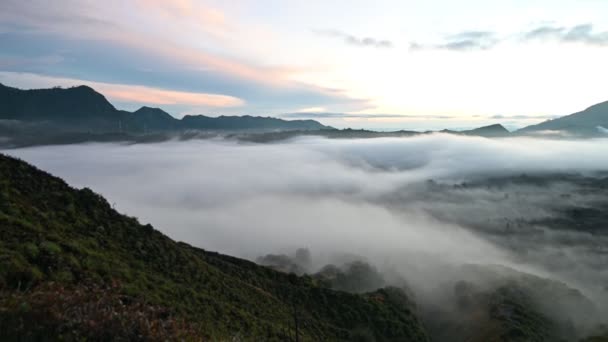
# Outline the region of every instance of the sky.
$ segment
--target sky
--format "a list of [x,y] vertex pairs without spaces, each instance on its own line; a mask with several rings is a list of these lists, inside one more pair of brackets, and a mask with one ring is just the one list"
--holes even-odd
[[119,109],[134,110],[144,105],[160,107],[178,118],[188,114],[280,116],[288,119],[311,118],[332,126],[379,129],[463,129],[497,122],[513,129],[582,110],[594,104],[608,100],[604,83],[608,74],[608,0],[518,0],[498,1],[468,0],[399,0],[324,0],[157,0],[107,1],[69,0],[42,1],[2,0],[0,4],[0,83],[21,88],[65,87],[86,84],[101,92]]

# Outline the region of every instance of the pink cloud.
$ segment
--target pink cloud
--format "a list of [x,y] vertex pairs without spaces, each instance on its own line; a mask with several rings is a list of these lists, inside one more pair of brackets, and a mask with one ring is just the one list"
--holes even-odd
[[238,107],[246,104],[242,99],[228,95],[175,91],[138,85],[129,85],[87,81],[75,79],[53,77],[27,73],[0,72],[0,82],[11,85],[23,88],[44,88],[58,86],[68,87],[82,85],[86,85],[90,86],[111,100],[123,102],[132,102],[141,104],[164,105],[172,105],[174,104],[221,108],[228,107]]
[[[177,63],[194,69],[207,68],[222,72],[237,78],[251,80],[266,85],[283,88],[300,86],[288,78],[301,68],[254,65],[232,57],[212,53],[177,42],[173,37],[146,31],[150,27],[121,19],[122,14],[94,2],[77,2],[71,1],[64,1],[72,6],[61,6],[61,11],[53,5],[44,13],[39,11],[44,2],[20,3],[16,11],[9,13],[0,13],[0,17],[11,22],[26,23],[47,34],[51,32],[73,39],[81,39],[85,37],[89,40],[111,41],[135,49],[141,50],[154,55],[171,58]],[[231,23],[219,9],[190,0],[138,0],[134,5],[113,3],[115,8],[122,6],[130,10],[138,10],[149,13],[154,12],[158,13],[159,25],[171,28],[189,29],[187,23],[195,23],[197,27],[196,32],[200,33],[200,39],[206,39],[205,34],[210,34],[216,38],[216,43],[220,44],[230,39],[226,34],[236,30],[236,35],[244,30]],[[255,41],[267,41],[266,37],[257,37]]]
[[[139,0],[132,2],[109,0],[110,7],[97,2],[87,2],[75,0],[62,0],[66,6],[52,6],[41,13],[40,8],[45,7],[43,1],[17,2],[16,10],[6,14],[0,13],[0,18],[31,26],[36,31],[46,34],[53,33],[69,39],[108,42],[115,44],[118,51],[124,48],[172,61],[173,65],[195,71],[203,69],[210,70],[217,74],[223,74],[232,79],[251,81],[265,87],[287,91],[291,90],[313,92],[345,101],[355,100],[342,89],[328,89],[312,81],[297,80],[296,75],[325,67],[318,66],[269,65],[263,62],[257,63],[247,59],[248,54],[242,53],[243,58],[238,58],[225,52],[232,51],[235,45],[241,46],[253,42],[257,45],[273,41],[272,33],[239,25],[239,21],[226,16],[222,11],[201,1],[185,0]],[[213,97],[205,100],[210,103],[236,103]],[[130,91],[118,93],[115,89],[114,96],[134,98]],[[201,42],[213,42],[214,49],[210,52]],[[169,100],[175,96],[160,96],[156,94],[150,98]]]
[[164,19],[172,20],[176,23],[182,23],[185,21],[189,21],[193,23],[203,30],[218,36],[223,36],[229,31],[234,30],[226,18],[225,14],[221,11],[198,1],[188,0],[137,0],[136,2],[140,9],[157,13],[164,17]]
[[120,101],[162,105],[181,104],[211,107],[236,107],[244,105],[244,101],[238,98],[232,96],[224,95],[201,93],[172,91],[141,86],[106,84],[94,82],[97,86],[98,90],[109,98]]

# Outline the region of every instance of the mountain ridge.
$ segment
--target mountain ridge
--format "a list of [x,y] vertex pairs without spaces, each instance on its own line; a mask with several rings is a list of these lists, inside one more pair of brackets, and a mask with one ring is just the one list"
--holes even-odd
[[62,125],[67,125],[71,129],[84,129],[97,132],[130,132],[137,133],[153,131],[181,131],[194,129],[203,130],[296,130],[325,129],[330,128],[312,120],[287,120],[258,116],[226,116],[212,117],[201,115],[188,115],[179,120],[162,109],[144,106],[134,112],[130,112],[116,109],[103,95],[97,92],[92,88],[85,85],[67,88],[34,89],[24,90],[0,84],[0,119],[9,120],[18,120],[28,122],[46,122]]
[[451,130],[447,129],[440,131],[443,133],[455,134],[464,135],[474,136],[489,137],[504,137],[509,136],[511,132],[505,128],[502,124],[497,123],[468,130],[458,131]]
[[549,120],[533,125],[527,126],[515,132],[518,133],[538,133],[555,131],[565,133],[576,136],[597,136],[606,135],[598,127],[608,128],[608,100],[591,106],[581,111],[554,119]]
[[[133,142],[157,142],[175,138],[180,139],[207,138],[211,135],[227,134],[240,140],[255,142],[268,142],[303,135],[325,136],[332,138],[348,138],[399,137],[435,133],[435,131],[418,132],[414,131],[377,132],[368,130],[336,129],[311,119],[287,120],[281,118],[245,115],[239,116],[227,116],[187,115],[179,119],[160,108],[144,106],[133,112],[116,109],[103,95],[86,85],[69,88],[57,88],[24,90],[0,84],[0,145],[10,147],[88,142],[128,141]],[[451,134],[492,138],[527,136],[536,136],[560,138],[569,137],[582,138],[608,136],[608,101],[590,106],[582,111],[510,132],[499,123],[462,131],[446,129],[438,132]]]

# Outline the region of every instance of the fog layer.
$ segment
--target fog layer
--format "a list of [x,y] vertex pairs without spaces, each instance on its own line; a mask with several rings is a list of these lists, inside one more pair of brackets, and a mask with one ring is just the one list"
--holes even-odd
[[608,242],[605,230],[579,226],[566,215],[573,208],[599,210],[608,202],[606,191],[596,191],[594,182],[605,181],[608,168],[608,139],[576,141],[519,138],[491,139],[436,134],[405,138],[387,138],[352,140],[304,138],[273,144],[242,144],[225,140],[207,140],[134,145],[96,144],[41,147],[5,151],[64,179],[75,187],[89,187],[105,196],[119,211],[148,222],[173,238],[207,249],[251,259],[269,253],[287,253],[303,246],[311,250],[313,269],[347,256],[368,260],[381,269],[396,269],[419,294],[455,275],[453,266],[468,264],[496,264],[565,282],[601,304],[606,303],[608,275]]

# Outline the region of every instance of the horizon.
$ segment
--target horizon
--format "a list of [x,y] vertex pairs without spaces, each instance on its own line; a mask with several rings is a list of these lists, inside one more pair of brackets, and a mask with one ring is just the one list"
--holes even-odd
[[378,1],[372,7],[364,2],[310,2],[306,3],[192,0],[168,1],[146,0],[100,4],[93,2],[61,0],[50,6],[44,1],[23,2],[8,0],[0,3],[0,42],[4,48],[0,56],[0,82],[20,88],[43,88],[87,84],[107,97],[117,108],[132,111],[144,105],[161,108],[177,118],[190,114],[271,116],[286,119],[314,119],[331,127],[380,130],[468,129],[498,123],[512,130],[576,112],[607,99],[599,81],[608,77],[608,69],[602,66],[608,57],[608,20],[600,14],[608,12],[608,4],[600,1],[564,1],[559,4],[546,0],[535,2],[515,1],[490,4],[477,0],[456,4],[442,0],[435,0],[422,4],[412,2]]
[[[141,106],[135,109],[128,109],[120,108],[113,103],[103,94],[96,89],[86,84],[63,86],[59,85],[46,88],[18,88],[0,82],[0,86],[22,90],[37,90],[60,89],[65,90],[83,87],[89,88],[95,92],[102,95],[114,108],[132,113],[145,108],[150,109],[160,110],[178,120],[182,119],[186,116],[205,116],[214,118],[221,117],[243,117],[248,116],[264,118],[272,118],[290,121],[315,121],[325,125],[329,128],[341,130],[349,129],[356,130],[365,130],[375,132],[386,132],[409,131],[421,133],[430,132],[440,132],[446,130],[457,132],[491,127],[492,126],[499,126],[512,133],[528,126],[518,127],[512,127],[504,125],[498,121],[478,126],[471,126],[451,127],[441,126],[441,120],[439,125],[435,127],[402,128],[396,127],[352,127],[350,126],[336,127],[323,123],[322,117],[345,116],[349,115],[345,113],[316,113],[312,112],[305,116],[301,117],[296,113],[285,113],[277,115],[271,115],[233,114],[223,114],[215,115],[207,113],[191,113],[180,117],[166,110],[160,106],[141,104]],[[540,123],[547,122],[560,117],[556,116],[546,120],[540,121]],[[608,100],[585,108],[585,110],[596,105],[603,104]],[[533,122],[530,126],[536,125]]]
[[[67,86],[63,86],[59,85],[47,88],[28,88],[24,89],[11,86],[0,82],[0,85],[10,88],[22,90],[27,90],[70,89],[84,87],[91,89],[100,94],[113,106],[118,110],[124,110],[133,113],[144,108],[161,110],[176,119],[181,120],[186,116],[231,117],[241,117],[248,116],[270,118],[274,118],[289,121],[310,120],[318,122],[323,124],[322,120],[319,120],[315,115],[342,115],[347,115],[343,113],[309,113],[310,117],[298,117],[296,113],[285,113],[274,116],[270,115],[232,114],[224,115],[226,114],[215,115],[207,113],[195,113],[189,114],[179,117],[159,106],[152,106],[144,104],[133,110],[119,108],[103,94],[94,88],[86,84]],[[338,129],[368,130],[378,132],[389,132],[403,130],[403,128],[389,128],[375,127],[371,128],[361,127],[334,127],[330,125],[325,125],[329,128]],[[452,127],[448,130],[458,131],[462,131],[493,126],[501,126],[512,132],[518,129],[510,129],[498,122],[481,126],[469,127]],[[426,128],[422,127],[417,129],[409,129],[409,130],[422,133],[425,132],[445,130],[449,128],[444,127]]]

